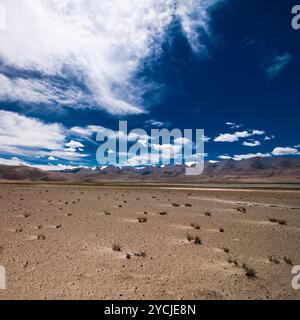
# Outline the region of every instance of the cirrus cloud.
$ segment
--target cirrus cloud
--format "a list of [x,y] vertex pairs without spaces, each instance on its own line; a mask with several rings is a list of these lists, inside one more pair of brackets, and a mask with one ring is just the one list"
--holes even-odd
[[[82,107],[101,108],[113,114],[143,113],[143,93],[149,85],[135,78],[145,58],[151,61],[153,56],[158,57],[168,28],[175,19],[180,23],[182,31],[192,49],[199,54],[204,48],[199,39],[199,28],[208,31],[209,9],[221,0],[188,0],[184,1],[170,0],[88,0],[43,0],[39,1],[25,0],[2,0],[1,4],[6,10],[7,29],[1,32],[0,59],[5,67],[18,71],[27,71],[27,77],[10,78],[0,77],[0,85],[10,90],[0,90],[0,99],[48,104],[55,100],[62,105],[66,104],[77,108]],[[82,83],[82,87],[86,88],[87,97],[75,87],[69,87],[67,91],[60,89],[61,80],[67,81],[74,78]],[[39,74],[39,78],[28,78],[30,73]],[[81,104],[83,100],[88,100],[88,104]]]

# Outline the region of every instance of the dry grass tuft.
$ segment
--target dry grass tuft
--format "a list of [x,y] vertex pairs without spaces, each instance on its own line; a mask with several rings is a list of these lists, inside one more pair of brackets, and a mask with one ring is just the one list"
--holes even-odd
[[199,229],[201,228],[199,224],[191,223],[190,226],[197,230],[201,230]]
[[161,212],[158,214],[163,215],[167,215],[167,212],[163,211],[165,212]]
[[139,217],[138,218],[138,222],[143,223],[147,222],[148,218],[147,220],[147,217],[143,217],[141,216]]
[[226,253],[229,253],[230,251],[231,250],[227,247],[223,247],[223,251]]
[[245,275],[249,278],[251,279],[255,279],[256,277],[256,270],[248,265],[244,263],[243,262],[242,267],[245,271]]
[[271,263],[278,264],[280,264],[280,262],[277,258],[273,256],[269,256],[268,259]]
[[189,233],[187,233],[186,238],[189,242],[190,241],[194,240],[194,236]]
[[201,240],[200,236],[196,236],[194,239],[194,243],[197,244],[201,245],[202,244],[202,240]]
[[239,206],[241,207],[237,207],[236,210],[241,213],[246,213],[246,211],[247,211],[245,207]]
[[118,243],[113,243],[112,248],[113,251],[120,252],[122,249],[121,245],[117,244]]
[[139,257],[145,258],[146,256],[146,251],[140,251],[132,254],[134,254],[134,256]]
[[293,266],[293,264],[292,260],[288,257],[285,256],[283,259],[285,263],[291,266]]
[[278,223],[280,225],[286,225],[287,224],[286,220],[274,218],[269,218],[269,221],[274,223]]

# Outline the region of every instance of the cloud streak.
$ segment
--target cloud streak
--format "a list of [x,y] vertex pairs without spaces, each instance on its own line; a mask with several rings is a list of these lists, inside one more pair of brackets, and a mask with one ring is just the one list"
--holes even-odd
[[6,8],[7,18],[7,29],[1,32],[0,59],[6,67],[21,71],[23,70],[41,74],[41,79],[25,78],[6,78],[3,74],[0,80],[0,86],[9,89],[0,91],[0,99],[15,100],[23,102],[48,104],[54,101],[74,107],[87,107],[81,103],[82,93],[78,92],[78,88],[71,88],[61,91],[55,81],[45,80],[49,77],[68,80],[75,78],[88,88],[88,108],[101,108],[113,114],[135,114],[144,112],[142,97],[146,86],[140,81],[140,85],[136,85],[136,75],[143,61],[159,54],[169,26],[176,18],[180,23],[184,34],[193,50],[199,53],[203,48],[198,37],[198,28],[207,29],[209,8],[220,0],[189,0],[184,1],[168,0],[104,0],[100,1],[94,0],[43,0],[39,1],[23,0],[3,0],[2,5]]
[[284,54],[275,56],[271,59],[267,65],[266,71],[266,75],[269,80],[271,80],[280,74],[287,66],[291,61],[293,57],[292,56],[291,54],[287,53]]

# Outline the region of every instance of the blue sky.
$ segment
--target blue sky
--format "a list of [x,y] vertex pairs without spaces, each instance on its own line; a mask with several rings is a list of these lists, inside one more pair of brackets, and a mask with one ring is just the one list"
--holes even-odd
[[[296,1],[278,0],[272,2],[253,0],[217,0],[213,1],[193,0],[182,1],[170,0],[121,1],[117,0],[89,1],[47,0],[36,2],[25,0],[1,0],[2,10],[5,14],[5,22],[0,31],[0,163],[33,165],[43,169],[70,168],[80,166],[97,166],[96,151],[99,144],[95,140],[96,132],[105,128],[117,130],[119,120],[127,120],[129,129],[142,128],[148,131],[152,128],[204,129],[208,140],[205,144],[206,159],[212,161],[230,158],[237,160],[257,156],[261,157],[298,156],[300,149],[299,125],[300,77],[299,57],[300,49],[300,32],[291,28],[291,10]],[[143,164],[135,159],[129,159],[128,165]]]

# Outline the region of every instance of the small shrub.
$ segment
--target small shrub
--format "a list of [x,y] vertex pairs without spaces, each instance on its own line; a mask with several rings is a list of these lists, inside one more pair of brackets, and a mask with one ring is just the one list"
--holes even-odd
[[201,240],[200,236],[196,236],[194,239],[194,243],[197,244],[202,244],[202,240]]
[[23,228],[22,227],[18,227],[15,231],[17,233],[22,233],[23,232]]
[[293,266],[293,264],[292,260],[288,257],[285,256],[283,259],[285,263],[291,266]]
[[210,216],[212,216],[211,212],[207,211],[203,214],[206,216],[212,217]]
[[187,233],[186,238],[189,242],[190,241],[194,240],[194,236],[189,233]]
[[287,224],[286,220],[274,218],[269,218],[269,221],[275,223],[277,223],[281,225],[286,225]]
[[163,215],[167,215],[167,212],[161,212],[158,214]]
[[246,213],[246,211],[247,211],[245,207],[239,206],[241,207],[237,207],[236,210],[241,213]]
[[220,228],[219,231],[220,233],[224,233],[226,231],[222,228]]
[[192,225],[190,226],[197,230],[200,230],[200,225],[198,224],[193,223],[189,224]]
[[118,243],[113,243],[112,248],[113,252],[114,251],[120,252],[122,249],[121,245],[117,244]]
[[138,217],[138,222],[143,223],[147,222],[147,217]]
[[244,263],[243,264],[242,266],[245,271],[245,275],[249,278],[252,279],[256,278],[256,273],[255,269]]
[[229,253],[230,251],[231,250],[227,247],[223,247],[223,251],[226,253]]
[[141,251],[134,253],[134,256],[139,257],[145,258],[146,256],[146,252],[144,251]]
[[172,203],[172,206],[175,207],[179,207],[180,205],[176,203]]
[[188,207],[192,207],[192,204],[188,203],[186,203],[185,206]]
[[40,233],[37,237],[38,240],[45,240],[46,239],[45,235],[41,234]]
[[22,215],[26,218],[30,217],[31,215],[29,213],[25,213]]
[[276,264],[280,264],[280,262],[277,258],[273,256],[269,256],[268,258],[270,262]]
[[104,211],[104,214],[108,216],[112,214],[111,213],[107,211]]
[[236,259],[232,259],[230,256],[227,260],[228,263],[233,264],[236,266],[240,265],[239,264],[237,260]]
[[128,252],[126,255],[126,259],[131,259],[131,256]]

